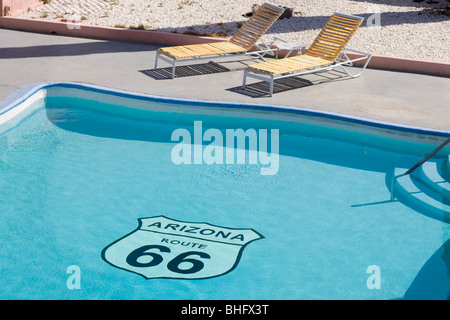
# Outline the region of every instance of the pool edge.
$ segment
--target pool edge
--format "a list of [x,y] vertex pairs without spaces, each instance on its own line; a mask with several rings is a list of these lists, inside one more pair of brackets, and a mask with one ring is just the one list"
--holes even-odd
[[176,104],[187,104],[191,106],[211,107],[215,108],[219,107],[259,111],[277,112],[314,117],[331,120],[360,125],[376,129],[400,131],[405,134],[412,134],[430,136],[441,138],[450,137],[450,131],[427,128],[371,119],[367,118],[317,110],[284,106],[278,106],[262,104],[258,104],[204,100],[181,98],[157,96],[149,94],[133,92],[92,84],[76,82],[47,82],[43,83],[31,84],[20,88],[0,102],[0,117],[8,111],[19,105],[25,101],[38,91],[54,87],[62,87],[86,90],[108,95],[113,95],[125,98],[137,99],[146,101],[161,102]]

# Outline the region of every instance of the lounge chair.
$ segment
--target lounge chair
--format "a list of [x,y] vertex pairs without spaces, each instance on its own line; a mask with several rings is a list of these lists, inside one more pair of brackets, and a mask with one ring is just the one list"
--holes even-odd
[[[265,81],[270,82],[269,95],[272,96],[273,92],[274,80],[278,79],[323,71],[331,70],[341,66],[350,77],[357,77],[362,74],[370,60],[371,54],[345,48],[346,45],[359,27],[365,18],[338,13],[334,13],[305,54],[254,64],[244,69],[243,84],[245,90],[246,82],[246,78],[249,77]],[[345,67],[354,65],[352,63],[358,61],[366,59],[366,61],[359,73],[355,74],[350,73]],[[347,54],[348,50],[363,55],[353,59],[350,59]]]
[[[154,68],[157,68],[158,58],[172,64],[172,78],[175,78],[175,71],[176,61],[183,60],[197,59],[206,57],[221,56],[232,54],[244,54],[255,55],[265,61],[264,56],[268,53],[273,54],[274,50],[271,46],[264,43],[256,45],[258,41],[261,37],[281,15],[285,9],[270,4],[264,3],[256,13],[227,41],[188,45],[167,47],[159,48],[156,53],[155,64]],[[249,52],[255,44],[258,50]]]

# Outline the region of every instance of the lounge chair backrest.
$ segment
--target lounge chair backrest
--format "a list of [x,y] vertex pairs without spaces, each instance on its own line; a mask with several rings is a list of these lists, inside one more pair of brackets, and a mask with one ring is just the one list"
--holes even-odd
[[253,14],[247,22],[230,38],[229,42],[240,46],[248,50],[252,48],[253,46],[281,15],[285,9],[266,3],[264,3],[258,10],[255,14]]
[[364,20],[363,18],[355,16],[342,14],[338,13],[334,13],[308,50],[307,55],[316,57],[328,60],[335,61],[339,56],[351,38]]

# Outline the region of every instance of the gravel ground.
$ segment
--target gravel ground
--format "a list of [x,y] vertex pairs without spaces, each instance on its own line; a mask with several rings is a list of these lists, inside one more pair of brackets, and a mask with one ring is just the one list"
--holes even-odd
[[[279,37],[288,41],[302,43],[308,45],[312,42],[329,17],[334,11],[361,16],[367,18],[349,44],[349,48],[381,55],[450,63],[450,16],[446,15],[443,10],[449,3],[445,0],[275,0],[267,2],[294,9],[292,18],[278,20],[262,38],[268,42],[274,37]],[[253,4],[263,4],[262,0],[84,0],[50,0],[47,4],[23,14],[22,17],[36,19],[58,20],[62,18],[79,19],[82,24],[124,28],[134,28],[220,37],[230,36],[248,19],[245,15],[250,12]]]

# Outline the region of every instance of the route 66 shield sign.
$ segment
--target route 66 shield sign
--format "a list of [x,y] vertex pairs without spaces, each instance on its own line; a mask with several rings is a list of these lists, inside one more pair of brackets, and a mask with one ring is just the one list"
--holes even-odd
[[243,249],[251,242],[264,237],[253,229],[237,229],[218,226],[206,223],[198,223],[178,221],[162,216],[143,218],[138,219],[139,225],[137,229],[112,243],[102,250],[102,258],[112,266],[142,275],[145,279],[161,278],[184,279],[201,279],[219,276],[231,271],[238,265]]

